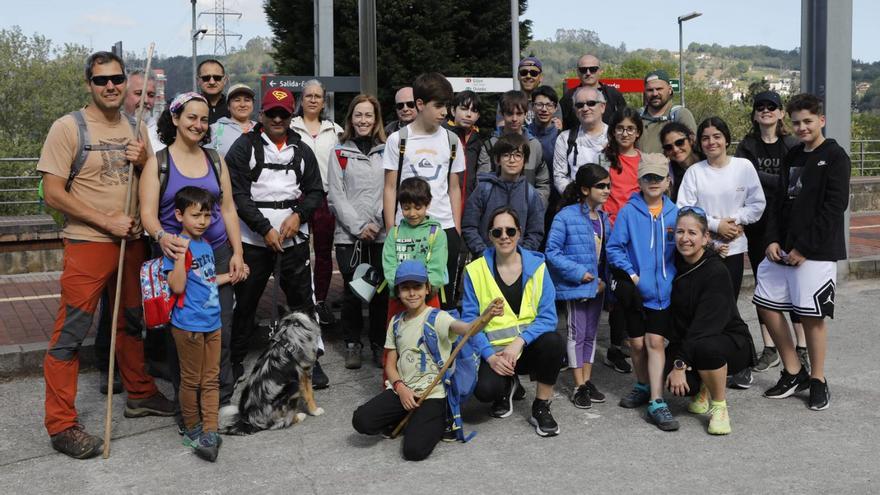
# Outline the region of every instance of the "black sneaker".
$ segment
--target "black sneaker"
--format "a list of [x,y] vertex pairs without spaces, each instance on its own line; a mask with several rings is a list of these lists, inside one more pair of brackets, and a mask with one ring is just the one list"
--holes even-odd
[[336,323],[335,317],[330,307],[324,302],[320,302],[316,305],[315,309],[318,316],[319,323],[322,325],[332,325]]
[[218,456],[219,450],[222,443],[222,439],[217,432],[203,432],[199,437],[197,442],[193,447],[197,456],[203,459],[211,462],[215,462]]
[[630,409],[642,406],[648,403],[650,399],[650,395],[649,390],[635,387],[619,401],[619,406]]
[[574,406],[580,409],[590,409],[592,406],[592,402],[590,396],[589,390],[586,384],[580,386],[576,388],[570,399]]
[[764,392],[764,397],[768,398],[777,399],[787,398],[796,392],[804,390],[810,386],[809,381],[809,375],[803,367],[797,374],[793,375],[788,373],[783,367],[780,378],[776,385]]
[[632,367],[627,360],[625,354],[618,348],[608,348],[603,363],[620,373],[632,373]]
[[830,395],[827,383],[827,378],[825,382],[823,382],[818,379],[811,379],[809,381],[810,392],[808,405],[809,409],[816,411],[826,410],[830,404]]
[[648,406],[648,417],[661,431],[675,431],[679,429],[679,423],[673,416],[666,403],[663,399],[658,399]]
[[52,447],[56,450],[67,455],[72,458],[83,459],[94,457],[101,453],[103,446],[103,440],[99,437],[87,433],[82,425],[76,425],[50,437]]
[[458,441],[458,437],[456,432],[454,428],[454,424],[451,422],[447,422],[443,435],[441,439],[444,442],[448,442],[450,443]]
[[158,392],[150,397],[142,399],[127,399],[125,409],[123,415],[127,418],[134,418],[150,416],[158,416],[163,417],[172,416],[176,413],[174,403],[165,397],[161,392]]
[[[108,390],[107,386],[109,372],[106,370],[101,370],[100,373],[99,392],[103,395],[107,395]],[[123,385],[117,368],[114,373],[113,384],[112,390],[114,395],[123,392]]]
[[559,426],[553,417],[550,411],[550,401],[535,399],[532,405],[532,414],[528,421],[531,425],[535,426],[536,432],[541,437],[555,436],[559,434],[560,430]]
[[329,387],[329,377],[325,374],[318,361],[316,361],[314,366],[312,370],[312,385],[315,390],[325,389]]
[[514,379],[516,385],[515,390],[513,394],[513,401],[519,401],[524,399],[526,394],[526,390],[521,384],[519,378],[515,374]]
[[747,367],[735,374],[727,377],[727,387],[735,389],[749,389],[752,385],[754,381],[751,369]]
[[597,403],[605,403],[606,399],[605,395],[599,391],[595,385],[591,381],[587,381],[585,384],[588,390],[591,401]]
[[397,423],[388,425],[382,429],[380,433],[383,438],[386,439],[392,439],[392,435],[395,428],[396,428],[396,424]]
[[490,416],[497,418],[505,418],[510,416],[513,411],[513,398],[515,394],[515,390],[518,383],[515,377],[510,380],[509,388],[503,397],[493,402],[489,412]]

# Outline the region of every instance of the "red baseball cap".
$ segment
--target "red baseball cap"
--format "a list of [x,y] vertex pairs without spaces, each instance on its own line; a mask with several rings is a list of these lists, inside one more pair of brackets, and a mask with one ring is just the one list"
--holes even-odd
[[288,113],[293,114],[295,102],[294,96],[287,88],[280,88],[276,89],[271,89],[264,94],[262,101],[262,111],[265,112],[275,108],[281,108],[287,111]]

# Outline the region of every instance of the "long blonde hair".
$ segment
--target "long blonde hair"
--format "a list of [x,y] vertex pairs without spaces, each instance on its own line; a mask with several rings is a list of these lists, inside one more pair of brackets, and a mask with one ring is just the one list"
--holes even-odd
[[373,107],[375,117],[375,121],[371,136],[374,144],[385,143],[386,139],[379,101],[374,96],[365,94],[360,94],[353,98],[348,108],[344,122],[344,130],[339,141],[343,143],[352,139],[356,136],[351,121],[354,110],[357,105],[364,102],[369,102]]

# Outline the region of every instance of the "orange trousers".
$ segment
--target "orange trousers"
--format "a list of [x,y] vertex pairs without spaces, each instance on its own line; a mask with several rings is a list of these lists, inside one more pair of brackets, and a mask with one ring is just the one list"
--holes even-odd
[[[50,436],[77,425],[78,420],[75,405],[79,367],[79,349],[91,326],[95,311],[105,286],[110,285],[110,305],[114,304],[117,267],[120,247],[119,243],[64,240],[63,272],[61,278],[61,298],[52,336],[44,362],[44,377],[46,385],[45,410],[45,426]],[[129,399],[147,398],[158,392],[153,379],[145,372],[143,343],[141,333],[143,326],[139,274],[141,266],[145,259],[145,243],[141,240],[127,242],[124,262],[116,344],[116,363]]]

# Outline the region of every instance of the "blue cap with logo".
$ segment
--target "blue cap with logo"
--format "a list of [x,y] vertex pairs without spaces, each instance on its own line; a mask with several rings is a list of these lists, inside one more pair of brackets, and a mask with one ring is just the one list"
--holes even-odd
[[405,260],[398,266],[395,277],[394,285],[397,286],[405,282],[428,283],[428,274],[426,266],[423,262],[415,260]]

